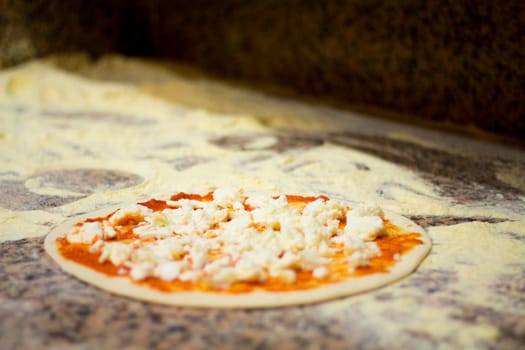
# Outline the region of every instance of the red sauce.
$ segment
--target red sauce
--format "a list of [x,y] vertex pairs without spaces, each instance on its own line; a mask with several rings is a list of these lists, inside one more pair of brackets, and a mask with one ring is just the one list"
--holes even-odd
[[312,202],[318,199],[323,199],[323,201],[325,201],[329,200],[329,198],[323,195],[317,196],[308,196],[290,195],[286,195],[287,201],[291,203],[294,202],[302,202],[307,203]]
[[189,194],[182,192],[181,192],[174,195],[170,198],[172,201],[176,201],[181,199],[185,199],[203,201],[212,201],[213,199],[213,192],[210,192],[205,195],[193,194]]
[[146,202],[138,203],[139,204],[148,208],[154,211],[161,211],[165,209],[170,208],[166,201],[154,199],[152,199]]
[[[115,211],[112,212],[104,217],[88,218],[84,221],[87,222],[103,222],[105,220],[109,219],[110,216],[114,214]],[[78,223],[74,226],[79,226],[83,223]]]
[[[196,285],[190,282],[173,281],[169,282],[154,278],[148,278],[142,281],[134,282],[140,285],[145,285],[163,292],[188,291],[192,290],[211,291],[222,293],[246,293],[255,290],[278,291],[305,290],[326,284],[338,282],[349,278],[387,272],[396,262],[395,255],[403,255],[422,243],[419,233],[405,232],[390,222],[385,220],[388,235],[375,240],[381,251],[382,255],[370,259],[370,265],[366,267],[358,267],[353,271],[349,271],[346,258],[343,252],[338,253],[332,258],[332,262],[328,265],[329,273],[327,277],[322,279],[315,279],[310,271],[297,271],[295,283],[290,284],[278,278],[269,277],[265,282],[239,282],[223,289],[215,289],[202,283]],[[67,259],[78,263],[109,276],[120,276],[119,271],[126,273],[126,269],[122,267],[117,267],[107,261],[103,263],[97,262],[101,253],[89,253],[89,246],[84,244],[73,244],[60,237],[57,241],[59,252]],[[185,199],[192,199],[206,201],[214,200],[211,192],[203,196],[180,193],[171,197],[172,200]],[[290,204],[299,205],[313,201],[319,198],[327,200],[324,196],[315,197],[287,196]],[[151,200],[142,204],[155,211],[163,210],[168,207],[165,201]],[[132,225],[121,230],[116,240],[127,240],[137,238],[131,233]],[[105,218],[95,218],[87,220],[97,221]],[[217,254],[217,252],[210,252],[210,258]]]
[[109,262],[99,263],[98,260],[100,254],[94,254],[89,252],[89,246],[85,244],[73,244],[69,243],[66,239],[62,238],[58,238],[57,241],[59,251],[64,258],[74,261],[92,269],[110,276],[114,276],[118,275],[118,268]]

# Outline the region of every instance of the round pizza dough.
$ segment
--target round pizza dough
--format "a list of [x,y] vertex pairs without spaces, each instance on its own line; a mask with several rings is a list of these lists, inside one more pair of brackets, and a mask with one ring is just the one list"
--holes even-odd
[[44,243],[46,251],[63,270],[83,281],[113,293],[140,300],[171,305],[197,307],[238,308],[265,308],[312,303],[348,296],[372,290],[394,282],[408,275],[415,270],[431,249],[431,241],[425,230],[410,220],[400,215],[384,210],[385,218],[406,231],[420,233],[423,244],[416,246],[408,252],[402,255],[401,259],[387,272],[376,273],[359,277],[353,277],[338,283],[326,284],[310,289],[294,291],[283,291],[279,292],[259,291],[233,294],[196,291],[169,293],[163,292],[135,283],[128,276],[118,277],[106,275],[64,258],[57,249],[56,239],[73,230],[74,224],[89,218],[104,216],[118,208],[108,208],[75,217],[54,228],[47,236]]

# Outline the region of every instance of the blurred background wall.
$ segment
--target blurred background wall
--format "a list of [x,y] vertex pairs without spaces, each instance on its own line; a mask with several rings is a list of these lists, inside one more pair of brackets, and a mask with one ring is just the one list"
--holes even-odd
[[217,76],[271,86],[280,86],[323,101],[334,101],[343,105],[374,107],[415,122],[440,122],[459,129],[475,129],[520,140],[525,139],[525,2],[518,0],[502,2],[483,0],[476,1],[416,0],[390,1],[364,0],[335,1],[263,0],[246,1],[116,0],[0,0],[0,67],[8,67],[32,58],[59,52],[85,51],[96,57],[105,53],[119,53],[127,55],[168,59],[191,64]]

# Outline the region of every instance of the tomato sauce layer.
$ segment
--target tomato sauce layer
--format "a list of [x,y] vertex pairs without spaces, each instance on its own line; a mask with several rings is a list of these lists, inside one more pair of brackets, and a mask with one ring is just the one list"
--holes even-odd
[[[164,281],[158,278],[149,277],[141,281],[133,281],[128,274],[129,270],[124,267],[118,267],[107,261],[103,263],[99,262],[100,253],[89,253],[89,245],[84,244],[70,243],[64,238],[57,239],[58,250],[64,258],[111,277],[129,278],[132,282],[142,286],[146,286],[164,292],[191,291],[212,291],[216,293],[245,293],[260,290],[279,292],[310,289],[323,285],[340,282],[348,279],[386,272],[396,264],[399,258],[410,251],[415,247],[422,244],[421,235],[415,232],[407,232],[385,220],[387,235],[377,238],[375,241],[381,251],[381,255],[370,258],[369,266],[361,266],[350,270],[345,254],[341,251],[330,258],[330,263],[326,266],[329,272],[326,278],[314,278],[311,271],[297,270],[295,283],[288,283],[278,278],[268,277],[264,282],[236,282],[225,288],[218,288],[207,285],[203,282]],[[300,207],[319,198],[327,200],[324,196],[315,197],[287,196],[289,203]],[[186,199],[191,199],[203,201],[213,201],[212,193],[203,196],[180,193],[171,197],[171,200]],[[161,211],[169,207],[167,202],[154,199],[143,203],[139,203],[155,211]],[[129,231],[119,237],[119,241],[128,241],[132,238]],[[102,218],[87,219],[86,221],[96,221],[106,219]]]

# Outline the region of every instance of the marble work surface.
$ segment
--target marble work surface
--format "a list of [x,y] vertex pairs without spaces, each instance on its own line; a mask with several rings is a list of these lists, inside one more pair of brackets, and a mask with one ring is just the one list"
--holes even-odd
[[[519,149],[384,121],[371,117],[274,98],[208,81],[184,77],[159,66],[112,57],[91,66],[78,65],[75,73],[67,73],[46,61],[22,66],[0,73],[0,349],[100,349],[104,348],[289,349],[450,349],[524,349],[525,340],[525,153]],[[412,275],[387,287],[356,296],[311,305],[260,310],[232,310],[171,307],[132,300],[101,291],[66,274],[43,252],[42,242],[49,229],[69,217],[109,205],[118,204],[196,187],[200,190],[229,182],[265,189],[280,188],[326,194],[361,201],[375,201],[414,220],[428,231],[435,245],[427,258]]]

